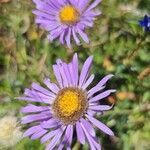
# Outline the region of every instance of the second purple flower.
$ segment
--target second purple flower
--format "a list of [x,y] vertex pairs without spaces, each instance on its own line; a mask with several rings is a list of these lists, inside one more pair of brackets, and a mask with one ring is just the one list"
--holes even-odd
[[71,48],[71,44],[72,40],[73,39],[78,46],[80,43],[80,36],[86,43],[90,43],[87,35],[84,30],[88,27],[92,27],[96,16],[100,15],[100,12],[95,10],[96,11],[92,10],[102,1],[100,0],[96,0],[92,3],[91,4],[89,0],[80,0],[82,1],[74,0],[33,0],[33,1],[36,5],[36,9],[32,12],[36,15],[36,23],[40,25],[41,28],[43,28],[49,32],[48,38],[51,42],[55,39],[59,39],[60,43],[63,44],[67,44],[68,47]]

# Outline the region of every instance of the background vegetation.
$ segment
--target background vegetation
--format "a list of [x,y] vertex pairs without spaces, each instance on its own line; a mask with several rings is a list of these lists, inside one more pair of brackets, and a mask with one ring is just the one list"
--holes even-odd
[[[117,89],[117,93],[111,96],[107,99],[105,101],[110,104],[115,103],[114,108],[99,118],[102,122],[107,124],[115,133],[116,137],[111,138],[98,131],[96,132],[105,150],[148,150],[150,146],[150,75],[150,32],[146,33],[138,24],[138,20],[142,19],[144,15],[150,13],[150,1],[146,0],[103,0],[99,7],[103,13],[95,22],[95,26],[87,31],[92,42],[88,45],[84,43],[80,46],[73,46],[74,51],[78,53],[81,65],[89,55],[94,55],[94,60],[92,72],[96,74],[96,82],[105,75],[112,73],[116,76],[109,82],[108,87],[112,87]],[[40,29],[35,25],[32,10],[35,7],[31,0],[0,0],[0,117],[12,114],[18,117],[18,121],[22,114],[18,112],[20,108],[27,103],[15,100],[15,97],[21,96],[25,88],[30,86],[33,81],[42,82],[45,77],[51,77],[53,81],[55,80],[52,71],[52,66],[55,62],[56,58],[62,58],[63,60],[70,61],[73,52],[62,46],[56,41],[50,44],[46,38],[46,32]],[[17,145],[8,149],[15,150],[43,150],[44,146],[40,144],[39,140],[33,141],[27,138],[22,140]],[[82,146],[77,143],[74,143],[74,149],[81,149],[86,150],[88,145]],[[26,126],[22,126],[22,131],[28,127]]]

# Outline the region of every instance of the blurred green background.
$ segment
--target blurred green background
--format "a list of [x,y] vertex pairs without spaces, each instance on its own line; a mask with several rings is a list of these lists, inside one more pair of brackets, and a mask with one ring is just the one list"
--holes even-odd
[[[57,42],[49,43],[46,37],[47,33],[39,28],[34,22],[34,16],[32,13],[34,6],[31,0],[0,0],[0,117],[13,114],[19,118],[23,115],[18,110],[23,106],[25,106],[26,102],[21,102],[14,99],[22,94],[25,88],[30,86],[33,81],[42,82],[45,77],[51,77],[53,81],[55,80],[52,71],[52,66],[55,62],[56,58],[61,58],[64,60],[69,61],[72,57],[72,52],[77,52],[80,59],[80,64],[82,64],[89,55],[93,55],[94,57],[92,72],[96,74],[95,83],[105,75],[112,73],[116,76],[109,82],[108,87],[117,88],[117,93],[107,98],[105,101],[110,104],[115,103],[114,108],[99,118],[102,122],[107,124],[114,132],[116,136],[111,138],[97,130],[97,135],[101,142],[104,150],[150,150],[150,33],[145,33],[143,29],[138,24],[138,20],[142,19],[144,15],[150,13],[150,0],[103,0],[99,7],[102,12],[102,15],[98,17],[93,28],[87,30],[91,43],[88,45],[84,43],[80,46],[73,46],[74,51],[69,50]],[[44,146],[38,140],[32,141],[27,138],[22,140],[16,146],[7,149],[14,150],[43,150]],[[87,145],[83,146],[76,143],[72,146],[74,150],[88,150]],[[23,126],[22,131],[27,128],[27,126]]]

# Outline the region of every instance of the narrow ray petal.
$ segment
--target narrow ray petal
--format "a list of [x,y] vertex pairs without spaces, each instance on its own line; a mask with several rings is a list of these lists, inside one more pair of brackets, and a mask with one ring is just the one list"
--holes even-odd
[[43,120],[44,119],[48,119],[52,116],[51,115],[50,113],[47,114],[43,112],[42,113],[30,115],[25,115],[27,116],[23,117],[21,123],[24,124],[30,123],[36,121]]
[[28,104],[27,106],[22,108],[21,111],[22,113],[26,113],[39,112],[45,111],[51,109],[47,106],[37,106],[32,104]]
[[77,138],[81,144],[85,144],[85,136],[82,128],[79,122],[77,122],[76,125]]
[[57,65],[53,65],[53,70],[58,83],[59,83],[60,88],[64,87],[63,86],[63,83],[61,75],[59,69]]
[[83,83],[82,89],[84,89],[84,90],[91,84],[94,79],[95,75],[93,73],[85,83],[84,85]]
[[96,150],[96,148],[94,144],[93,143],[92,138],[89,134],[87,129],[86,131],[86,129],[82,123],[81,125],[83,129],[87,139],[91,148],[91,150]]
[[96,7],[101,1],[102,0],[96,0],[88,7],[87,11],[88,11]]
[[91,66],[93,58],[91,55],[89,58],[88,56],[88,58],[85,62],[82,69],[79,80],[79,87],[83,87],[82,86],[85,82],[86,81],[89,74],[89,73]]
[[50,142],[50,144],[48,144],[48,147],[47,145],[46,150],[53,150],[56,145],[59,141],[63,133],[64,132],[60,131],[56,134],[55,135]]
[[106,76],[101,80],[100,81],[98,84],[88,91],[89,95],[88,93],[88,97],[92,96],[94,94],[99,91],[103,89],[104,86],[102,85],[105,85],[108,80],[114,76],[114,75],[111,74]]
[[89,123],[90,122],[86,120],[82,118],[81,120],[80,118],[81,122],[88,131],[90,135],[95,136],[95,132],[93,126]]
[[39,126],[41,125],[38,125],[36,126],[31,127],[25,131],[23,137],[28,137],[35,133],[35,132],[40,131],[43,129]]
[[56,84],[50,82],[50,79],[45,79],[44,82],[47,87],[53,92],[56,94],[57,94],[60,89],[59,88]]
[[94,97],[89,100],[90,102],[94,102],[102,99],[108,96],[112,93],[116,92],[116,90],[112,90],[114,89],[110,90],[107,90],[101,93]]
[[93,105],[89,106],[89,109],[96,111],[104,111],[109,110],[114,106],[104,105]]
[[49,131],[42,129],[44,130],[42,130],[39,132],[34,133],[31,137],[32,141],[33,140],[37,139],[41,137]]
[[62,131],[60,129],[56,129],[56,130],[51,131],[45,135],[41,138],[41,143],[45,143],[46,142],[56,135]]
[[96,119],[90,116],[86,115],[86,116],[91,122],[92,123],[102,131],[107,134],[111,136],[114,136],[114,134],[107,126]]

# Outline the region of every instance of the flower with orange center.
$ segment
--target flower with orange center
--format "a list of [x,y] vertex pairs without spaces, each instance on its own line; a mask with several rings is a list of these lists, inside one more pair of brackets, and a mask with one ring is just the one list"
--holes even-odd
[[48,41],[52,41],[55,39],[59,39],[60,43],[64,45],[65,44],[70,48],[72,47],[72,43],[70,42],[75,41],[76,45],[80,45],[80,37],[87,43],[89,43],[89,39],[85,31],[86,31],[87,28],[93,27],[94,21],[97,16],[101,14],[100,11],[94,9],[101,1],[102,0],[95,0],[95,1],[91,3],[87,0],[79,0],[81,1],[75,0],[33,0],[33,1],[36,5],[36,10],[32,11],[36,16],[35,22],[40,25],[40,27],[48,31],[49,35],[46,37],[50,40]]
[[91,56],[86,60],[80,73],[78,69],[78,59],[77,54],[75,54],[72,61],[68,64],[59,59],[57,60],[55,65],[53,65],[53,70],[57,80],[57,84],[53,83],[49,79],[43,80],[47,88],[45,88],[34,82],[31,89],[26,89],[24,95],[26,96],[18,98],[21,100],[24,100],[32,102],[45,103],[46,105],[37,106],[37,105],[30,104],[23,108],[21,112],[29,114],[22,118],[22,124],[27,124],[32,123],[30,128],[24,133],[25,138],[27,135],[33,139],[41,138],[41,143],[49,141],[49,143],[46,148],[46,150],[50,150],[55,149],[61,150],[65,147],[71,150],[71,145],[72,143],[74,130],[76,131],[77,139],[81,144],[85,144],[86,140],[88,142],[91,149],[96,150],[101,148],[99,143],[96,139],[96,135],[94,129],[95,126],[105,133],[112,136],[114,135],[112,131],[104,124],[95,118],[95,115],[98,113],[103,114],[101,113],[112,108],[112,106],[105,105],[101,105],[100,102],[102,99],[108,96],[116,90],[112,89],[106,90],[102,92],[105,87],[106,82],[114,75],[108,75],[101,80],[94,87],[90,88],[88,87],[92,82],[94,78],[94,74],[89,76],[89,72],[91,67],[93,57]]

